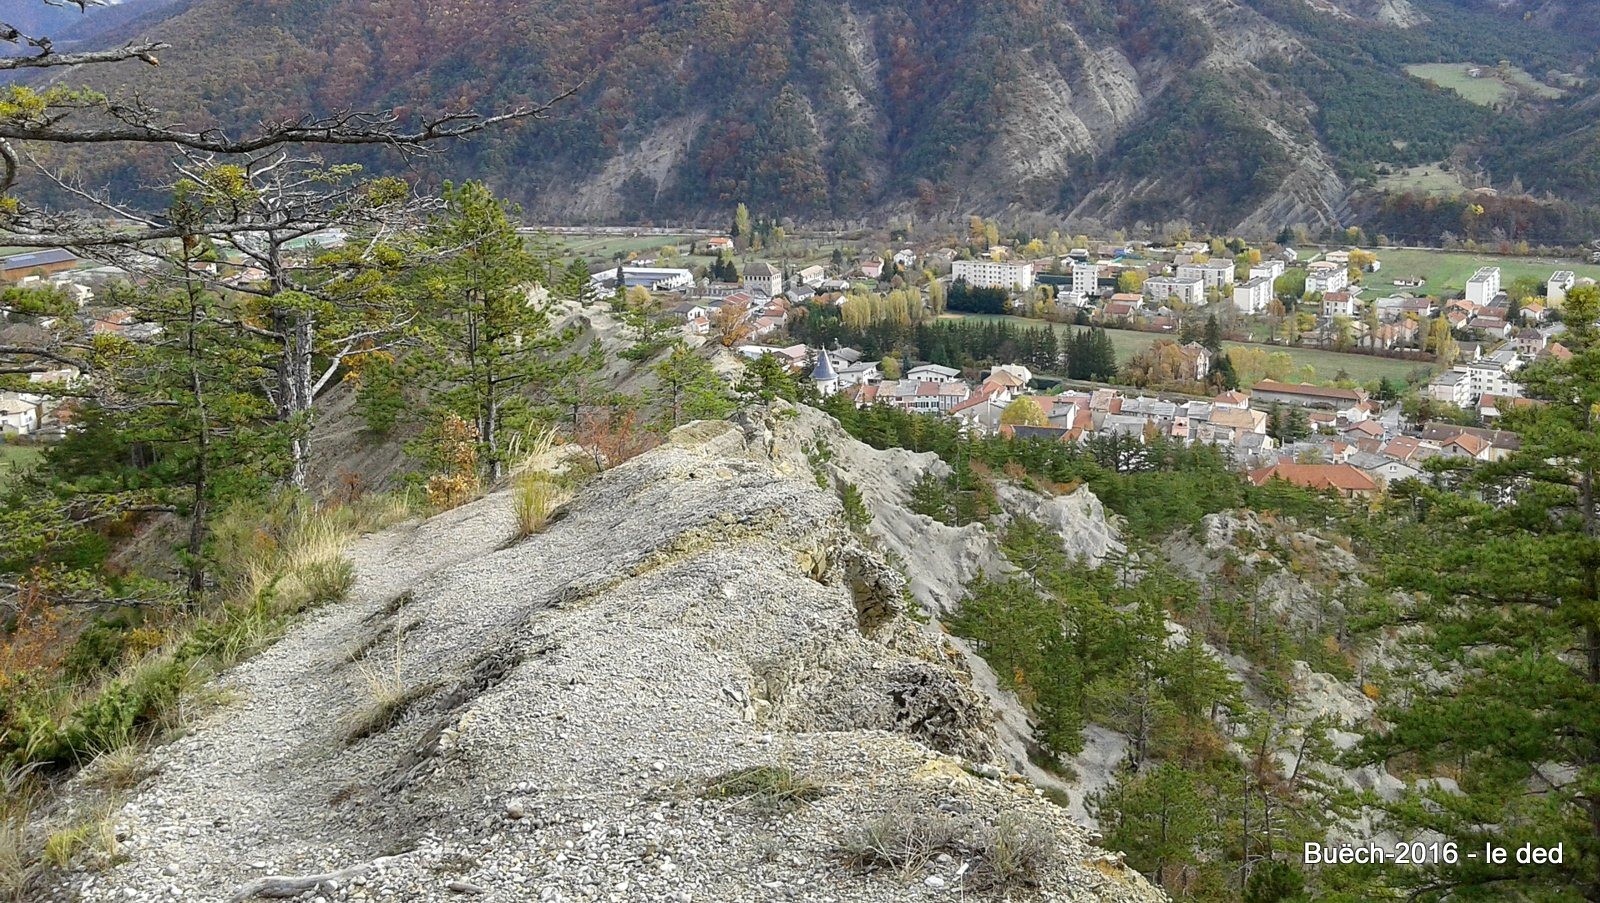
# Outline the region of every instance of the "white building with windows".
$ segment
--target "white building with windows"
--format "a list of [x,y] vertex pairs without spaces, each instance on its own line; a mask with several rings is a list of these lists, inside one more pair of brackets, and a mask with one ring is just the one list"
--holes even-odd
[[1466,285],[1466,298],[1473,303],[1481,306],[1489,304],[1501,292],[1501,270],[1497,267],[1482,267],[1469,279]]
[[742,284],[746,290],[759,297],[775,297],[783,291],[783,274],[765,261],[757,261],[746,268],[742,278]]
[[1072,291],[1084,297],[1088,297],[1098,293],[1099,265],[1092,262],[1074,262],[1071,269]]
[[1263,277],[1275,280],[1285,274],[1285,264],[1282,259],[1265,260],[1249,268],[1249,275],[1251,279]]
[[1307,267],[1306,292],[1316,292],[1324,294],[1344,291],[1349,285],[1349,275],[1347,267],[1332,262],[1318,261]]
[[1146,280],[1144,290],[1149,297],[1158,302],[1163,302],[1169,299],[1175,299],[1189,306],[1198,306],[1204,302],[1206,287],[1204,280],[1199,277],[1157,277]]
[[1359,300],[1350,292],[1340,291],[1324,295],[1321,314],[1325,317],[1355,317],[1359,309]]
[[1508,345],[1490,354],[1455,366],[1451,370],[1436,376],[1428,385],[1429,398],[1465,407],[1472,404],[1485,395],[1513,398],[1523,397],[1523,389],[1515,375],[1523,364],[1523,359],[1512,346]]
[[1179,279],[1201,278],[1205,289],[1221,289],[1234,283],[1235,265],[1232,261],[1212,260],[1204,263],[1181,264],[1176,269],[1176,274]]
[[604,270],[591,276],[591,285],[596,291],[607,294],[614,291],[620,281],[623,288],[642,287],[650,291],[668,292],[685,290],[694,284],[693,274],[688,269],[620,266],[615,268]]
[[1031,262],[1011,262],[982,259],[954,261],[952,265],[952,279],[960,279],[975,287],[1028,290],[1034,286],[1034,271]]
[[1237,310],[1244,315],[1253,315],[1265,310],[1272,301],[1274,279],[1264,275],[1254,277],[1243,283],[1236,285],[1233,290],[1233,302]]
[[1565,270],[1555,272],[1547,282],[1546,298],[1551,305],[1559,305],[1565,301],[1567,293],[1575,284],[1576,280],[1574,272]]
[[0,434],[29,435],[37,430],[39,423],[39,405],[29,397],[13,392],[0,392]]
[[905,373],[906,381],[919,382],[951,383],[961,381],[959,370],[953,368],[935,364],[926,364],[913,368]]
[[1438,374],[1428,383],[1427,390],[1430,399],[1436,401],[1464,408],[1471,404],[1472,400],[1468,375],[1459,368]]

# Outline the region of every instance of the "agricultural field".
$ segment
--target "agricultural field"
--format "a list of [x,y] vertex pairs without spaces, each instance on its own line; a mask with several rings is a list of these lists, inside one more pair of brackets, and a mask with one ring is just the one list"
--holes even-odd
[[1568,260],[1409,249],[1376,251],[1383,268],[1379,272],[1365,276],[1364,283],[1368,291],[1387,292],[1393,290],[1392,280],[1421,276],[1427,283],[1415,292],[1446,297],[1463,292],[1467,279],[1481,266],[1499,266],[1502,272],[1502,285],[1508,285],[1520,277],[1529,276],[1545,281],[1556,270],[1572,270],[1579,278],[1588,277],[1600,280],[1600,266]]
[[1522,69],[1513,67],[1503,74],[1494,66],[1480,66],[1480,76],[1475,78],[1467,74],[1473,63],[1444,63],[1416,64],[1405,67],[1409,74],[1443,88],[1454,91],[1469,102],[1489,107],[1502,106],[1520,97],[1530,97],[1546,100],[1558,99],[1564,94],[1561,90],[1544,84]]
[[[1316,384],[1331,384],[1342,370],[1353,381],[1363,384],[1385,378],[1402,382],[1422,371],[1431,374],[1435,366],[1425,362],[1329,351],[1311,348],[1251,343],[1224,342],[1225,349],[1258,349],[1269,354],[1280,352],[1287,354],[1295,368],[1291,378]],[[1125,363],[1127,359],[1160,339],[1172,337],[1164,334],[1110,328],[1106,331],[1116,350],[1119,362]],[[1047,321],[1002,315],[954,313],[944,316],[985,320],[1008,319],[1027,326],[1047,325]],[[1058,330],[1069,328],[1063,324],[1056,324]]]
[[1377,187],[1391,191],[1408,191],[1420,193],[1453,196],[1466,190],[1458,175],[1451,171],[1441,168],[1439,164],[1425,164],[1408,168],[1379,178]]
[[1514,96],[1513,89],[1492,74],[1493,69],[1484,69],[1484,74],[1476,79],[1467,74],[1467,63],[1431,63],[1409,65],[1405,68],[1408,73],[1418,78],[1454,92],[1471,103],[1493,107],[1504,103]]
[[627,256],[656,257],[664,247],[674,247],[681,252],[687,249],[692,242],[700,239],[685,235],[623,235],[602,233],[589,235],[571,234],[552,234],[548,235],[563,255],[584,257],[593,263],[612,262],[620,255]]

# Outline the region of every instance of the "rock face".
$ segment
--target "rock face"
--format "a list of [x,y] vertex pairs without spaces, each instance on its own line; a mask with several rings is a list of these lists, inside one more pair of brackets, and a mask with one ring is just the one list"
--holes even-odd
[[[857,487],[873,517],[868,532],[890,557],[902,565],[913,598],[934,615],[945,616],[956,612],[967,585],[981,574],[998,575],[1012,568],[999,549],[996,533],[981,525],[950,526],[910,510],[910,488],[925,471],[945,476],[949,469],[936,455],[893,448],[878,450],[853,439],[830,416],[805,407],[746,424],[752,441],[763,448],[781,471],[814,479],[813,459],[824,459],[822,470],[830,481],[844,480]],[[1112,765],[1089,760],[1073,763],[1081,780],[1074,786],[1034,764],[1029,750],[1033,743],[1031,716],[985,661],[960,638],[944,638],[961,653],[974,685],[987,701],[993,715],[998,757],[1005,765],[1039,785],[1067,793],[1072,802],[1070,811],[1080,823],[1089,821],[1081,803],[1086,790],[1098,789],[1109,780]],[[1091,567],[1123,549],[1098,499],[1085,487],[1065,496],[1045,496],[1001,481],[996,487],[999,525],[1017,516],[1033,518],[1055,530],[1070,557]]]
[[[846,528],[835,493],[817,487],[791,434],[804,415],[745,424],[695,423],[674,433],[666,445],[597,477],[545,533],[512,543],[511,499],[498,494],[432,519],[365,538],[352,553],[359,575],[351,599],[325,610],[225,678],[234,701],[152,755],[157,772],[117,815],[127,860],[104,874],[66,876],[54,895],[93,901],[168,898],[219,900],[275,886],[267,876],[298,876],[306,899],[521,900],[875,901],[980,899],[994,891],[993,838],[1008,830],[1045,840],[1026,877],[1042,900],[1153,901],[1163,897],[1111,855],[1093,848],[1064,811],[994,764],[996,744],[988,709],[955,649],[902,616],[902,577]],[[938,824],[945,839],[906,868],[865,869],[846,860],[862,827]],[[811,801],[771,812],[756,796],[714,791],[731,772],[756,767],[795,778]]]
[[[1084,231],[1192,221],[1227,232],[1272,235],[1295,221],[1314,227],[1350,223],[1351,171],[1410,159],[1367,149],[1339,159],[1349,118],[1311,116],[1322,104],[1285,73],[1326,57],[1328,24],[1387,43],[1430,24],[1424,8],[1409,0],[1312,0],[1273,4],[1241,0],[1044,0],[1032,3],[810,0],[749,10],[713,0],[641,5],[637,0],[593,0],[579,19],[557,0],[482,0],[460,4],[368,0],[262,4],[253,0],[129,0],[117,8],[163,9],[159,18],[101,11],[89,21],[119,20],[97,43],[112,47],[139,32],[172,45],[159,70],[112,69],[101,88],[127,88],[160,108],[207,113],[239,129],[293,110],[316,113],[345,109],[440,110],[446,98],[485,112],[563,98],[538,127],[494,130],[453,151],[437,169],[456,178],[482,178],[524,204],[531,218],[546,222],[724,223],[735,200],[759,214],[830,226],[906,221],[964,224],[968,215],[1071,217]],[[1594,33],[1589,0],[1452,0],[1457,6],[1528,14],[1533,26]],[[85,161],[131,188],[148,184],[147,172],[118,160]],[[1395,92],[1408,84],[1402,68],[1372,58],[1366,64]],[[1172,114],[1202,107],[1185,87],[1213,81],[1215,102],[1194,119]],[[1232,168],[1228,145],[1259,146],[1261,163]],[[23,32],[57,37],[70,17],[59,11]],[[1388,111],[1373,101],[1360,114],[1376,119]],[[1169,133],[1195,133],[1195,143],[1168,142]],[[1464,42],[1453,59],[1471,59],[1473,46]],[[1193,178],[1196,169],[1217,169],[1216,178]]]

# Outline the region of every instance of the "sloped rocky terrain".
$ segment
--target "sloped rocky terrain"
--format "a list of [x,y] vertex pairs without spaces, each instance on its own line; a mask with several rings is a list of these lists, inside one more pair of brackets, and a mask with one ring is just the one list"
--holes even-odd
[[[907,618],[903,575],[844,525],[841,507],[805,464],[803,417],[786,410],[736,423],[697,423],[676,431],[666,445],[607,472],[585,487],[548,531],[515,543],[509,498],[496,494],[438,517],[368,537],[352,552],[358,575],[351,599],[325,610],[225,678],[226,703],[185,736],[153,751],[151,776],[114,817],[126,860],[105,872],[67,875],[56,899],[246,899],[261,893],[332,899],[835,901],[978,899],[1024,890],[1046,900],[1149,901],[1162,897],[1008,768],[984,696],[947,640]],[[752,775],[784,776],[788,794],[739,782]]]
[[[95,74],[101,88],[138,95],[183,117],[210,116],[243,128],[260,119],[389,106],[411,115],[444,108],[500,109],[572,93],[542,122],[485,135],[408,174],[418,179],[479,177],[526,204],[530,216],[548,221],[724,221],[735,201],[747,201],[755,213],[813,223],[881,225],[885,220],[964,220],[967,213],[1052,214],[1107,228],[1182,221],[1269,235],[1291,223],[1349,223],[1352,193],[1369,184],[1376,167],[1434,162],[1483,137],[1491,114],[1405,74],[1406,63],[1510,59],[1534,72],[1580,70],[1593,51],[1559,24],[1561,4],[1547,3],[1525,19],[1492,0],[1052,0],[1036,4],[787,0],[754,8],[717,0],[671,3],[601,0],[575,16],[568,5],[542,0],[259,2],[252,0],[182,0],[101,39],[149,33],[172,43],[159,68],[128,66]],[[134,188],[164,173],[160,159],[111,160],[86,156],[77,163]],[[1567,113],[1539,109],[1523,125],[1549,114],[1552,129],[1565,129]],[[364,161],[392,169],[395,161],[374,154]]]

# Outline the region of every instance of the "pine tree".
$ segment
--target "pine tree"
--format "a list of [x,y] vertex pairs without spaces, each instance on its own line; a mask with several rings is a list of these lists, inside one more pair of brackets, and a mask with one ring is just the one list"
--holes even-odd
[[1222,330],[1214,314],[1208,317],[1201,342],[1209,350],[1215,355],[1222,352]]
[[735,390],[746,404],[769,403],[781,398],[791,402],[798,400],[798,388],[793,374],[774,354],[766,353],[746,363],[744,372],[737,383]]
[[[18,575],[14,581],[0,575],[0,588],[13,593],[23,589],[49,602],[115,602],[119,597],[136,606],[164,601],[171,594],[159,583],[115,578],[90,556],[77,553],[103,523],[158,512],[174,515],[185,531],[179,555],[183,570],[183,598],[190,607],[200,603],[212,587],[211,526],[218,512],[235,500],[260,498],[289,473],[288,434],[269,399],[258,387],[270,382],[273,345],[243,325],[237,303],[206,289],[196,273],[217,256],[206,240],[190,237],[179,241],[178,266],[167,282],[119,293],[117,300],[154,334],[139,342],[115,333],[89,339],[75,429],[49,454],[46,483],[19,490],[0,513],[0,571]],[[188,196],[188,187],[180,184],[174,208],[181,208]]]
[[431,307],[423,318],[422,346],[415,364],[438,389],[433,393],[430,418],[436,420],[452,412],[473,425],[481,448],[479,456],[489,482],[498,481],[504,472],[507,435],[529,429],[537,411],[529,393],[542,387],[547,390],[558,385],[554,356],[572,337],[553,331],[546,306],[534,300],[529,290],[546,270],[544,259],[528,248],[511,218],[511,211],[479,182],[444,186],[445,209],[429,227],[425,241],[430,248],[453,252],[423,273],[420,288]]
[[726,383],[715,371],[709,362],[679,343],[654,369],[658,382],[655,395],[664,406],[670,427],[692,420],[725,418],[735,407]]
[[[1528,366],[1521,376],[1527,395],[1544,403],[1507,414],[1507,422],[1521,434],[1521,449],[1502,461],[1483,464],[1465,476],[1458,492],[1424,487],[1400,509],[1410,519],[1390,541],[1389,578],[1395,586],[1416,593],[1414,607],[1398,614],[1414,627],[1412,653],[1441,677],[1409,694],[1396,687],[1382,716],[1391,727],[1363,744],[1364,762],[1404,761],[1408,771],[1450,776],[1452,790],[1417,784],[1387,808],[1390,828],[1407,837],[1435,831],[1463,852],[1458,862],[1389,872],[1390,881],[1435,897],[1441,888],[1462,899],[1600,900],[1600,719],[1600,338],[1600,291],[1585,286],[1568,293],[1563,343],[1574,353],[1569,361],[1547,360]],[[1465,857],[1490,843],[1515,850],[1524,844],[1563,848],[1563,863],[1538,866]]]
[[1212,369],[1211,378],[1213,383],[1219,390],[1230,391],[1238,389],[1239,385],[1238,375],[1229,354],[1222,354]]

